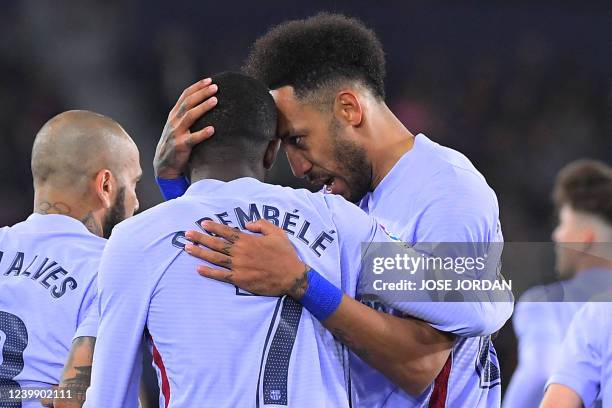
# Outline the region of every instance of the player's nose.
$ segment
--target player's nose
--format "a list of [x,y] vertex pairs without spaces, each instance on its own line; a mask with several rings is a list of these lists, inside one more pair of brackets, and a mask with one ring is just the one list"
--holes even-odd
[[311,162],[301,154],[299,152],[293,151],[290,149],[286,149],[286,154],[292,171],[295,176],[301,178],[306,176],[311,170],[313,166]]

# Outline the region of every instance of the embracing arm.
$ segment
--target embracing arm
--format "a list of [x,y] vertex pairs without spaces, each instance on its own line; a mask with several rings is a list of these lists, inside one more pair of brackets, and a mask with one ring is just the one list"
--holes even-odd
[[322,323],[334,336],[368,364],[385,375],[391,381],[406,392],[413,395],[420,395],[433,382],[448,358],[454,342],[452,336],[436,330],[426,323],[415,319],[398,317],[377,311],[349,297],[344,295],[340,305],[332,315]]
[[249,230],[263,233],[264,237],[256,237],[219,224],[207,223],[205,228],[226,240],[194,231],[187,232],[187,237],[193,242],[203,244],[214,251],[209,251],[194,245],[187,245],[185,249],[190,254],[216,265],[223,266],[225,270],[200,266],[197,271],[203,276],[231,283],[253,293],[273,296],[287,294],[303,304],[338,340],[346,345],[357,355],[409,394],[419,395],[433,382],[448,358],[453,345],[453,338],[416,319],[397,317],[374,310],[347,296],[327,282],[328,288],[334,292],[334,304],[324,315],[309,307],[308,298],[317,299],[316,294],[309,295],[309,274],[310,269],[300,261],[291,243],[282,230],[265,221],[248,224]]

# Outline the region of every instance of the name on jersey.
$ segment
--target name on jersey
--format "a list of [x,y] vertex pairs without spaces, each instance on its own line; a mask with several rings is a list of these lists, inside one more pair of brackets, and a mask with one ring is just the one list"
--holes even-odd
[[77,282],[73,277],[69,276],[69,272],[55,261],[48,258],[42,258],[36,255],[32,258],[26,256],[24,252],[16,252],[16,254],[6,253],[0,251],[0,272],[2,277],[13,277],[28,278],[38,283],[54,298],[60,298],[69,291],[75,290],[78,286]]
[[[211,217],[203,217],[194,222],[202,230],[201,223],[207,220],[216,222],[242,230],[246,230],[246,223],[264,219],[283,229],[289,235],[296,237],[298,241],[306,245],[316,256],[320,257],[328,247],[335,239],[334,235],[336,231],[313,231],[311,222],[307,220],[299,214],[299,210],[296,209],[291,212],[285,212],[274,206],[270,205],[258,205],[254,203],[250,203],[247,208],[237,207],[231,210],[215,214]],[[177,247],[183,248],[186,242],[184,231],[176,233],[173,237],[172,244]]]

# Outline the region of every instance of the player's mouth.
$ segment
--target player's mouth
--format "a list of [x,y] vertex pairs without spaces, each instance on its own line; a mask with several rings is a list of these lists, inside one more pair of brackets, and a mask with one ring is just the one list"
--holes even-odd
[[325,192],[329,194],[337,194],[337,185],[335,182],[335,176],[334,178],[333,176],[324,181],[324,186]]

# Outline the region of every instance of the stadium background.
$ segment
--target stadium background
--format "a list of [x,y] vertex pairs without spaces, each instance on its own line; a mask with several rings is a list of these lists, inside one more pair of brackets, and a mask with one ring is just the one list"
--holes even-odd
[[[315,1],[291,4],[285,1],[251,2],[213,2],[144,0],[112,1],[73,0],[69,1],[3,0],[0,21],[0,225],[11,225],[31,213],[33,196],[29,160],[34,134],[47,119],[66,109],[90,109],[113,117],[123,125],[140,147],[144,177],[139,190],[141,209],[149,208],[162,200],[153,181],[152,160],[155,146],[168,112],[183,88],[198,79],[223,70],[238,70],[255,38],[282,20],[309,16],[321,10],[338,11],[358,17],[377,32],[387,54],[387,100],[392,109],[413,133],[423,132],[436,141],[467,154],[498,194],[503,229],[506,241],[548,241],[555,221],[549,197],[555,174],[566,162],[585,156],[612,161],[612,2],[565,3],[524,1],[495,5],[490,2],[424,2]],[[509,322],[495,341],[506,386],[516,363],[515,340]],[[551,259],[543,259],[540,268],[523,272],[516,291],[554,278]],[[286,185],[305,186],[292,177],[284,159],[272,172],[270,181]]]

